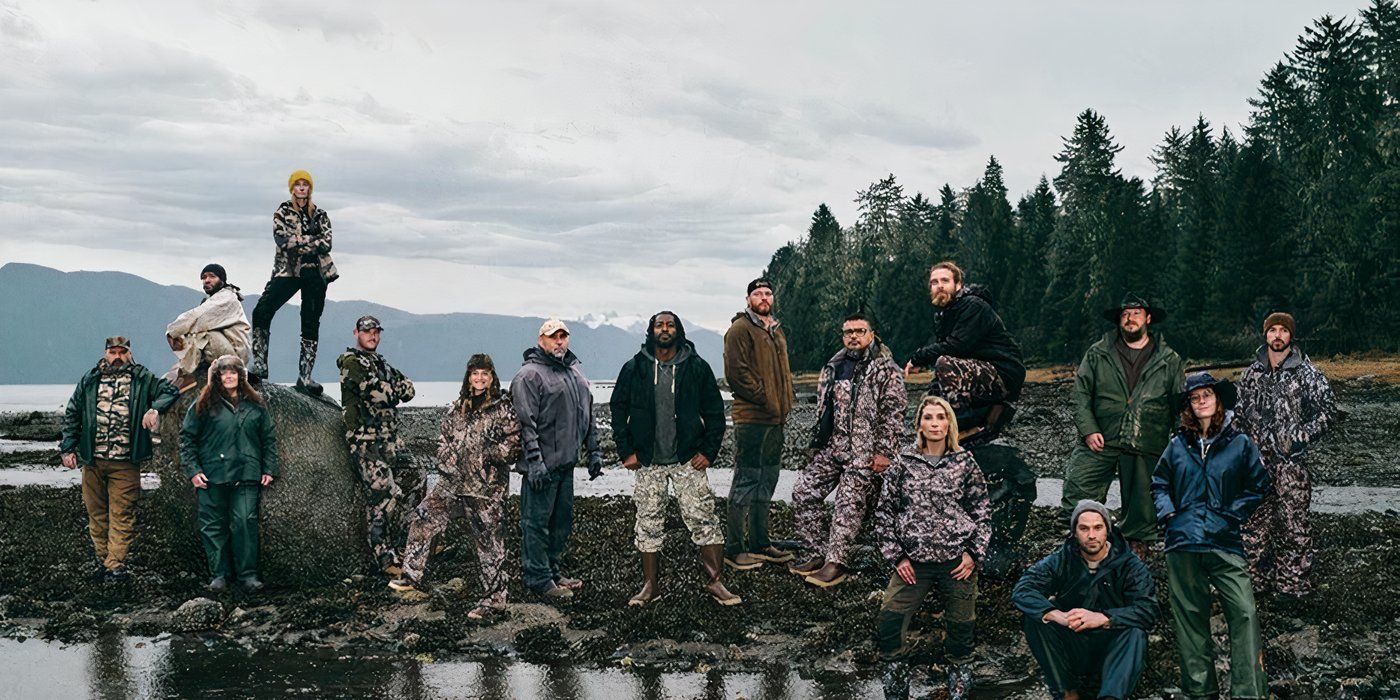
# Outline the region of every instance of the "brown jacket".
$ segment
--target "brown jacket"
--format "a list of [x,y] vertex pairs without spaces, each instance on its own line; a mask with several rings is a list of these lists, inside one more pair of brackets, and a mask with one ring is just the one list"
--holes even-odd
[[731,326],[724,336],[724,355],[725,377],[733,397],[731,413],[734,424],[781,425],[791,410],[794,402],[794,389],[790,371],[786,340],[781,325],[775,325],[771,331],[767,330],[757,318],[745,311],[735,315]]

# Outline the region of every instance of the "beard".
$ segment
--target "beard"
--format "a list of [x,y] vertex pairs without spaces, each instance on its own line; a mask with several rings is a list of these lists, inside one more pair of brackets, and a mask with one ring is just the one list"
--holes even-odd
[[931,291],[930,294],[931,301],[935,306],[942,307],[946,307],[951,301],[953,295],[950,293],[942,291]]
[[1269,349],[1274,352],[1283,352],[1291,347],[1291,340],[1287,342],[1280,340],[1275,340],[1268,343]]
[[1106,543],[1104,542],[1092,543],[1087,545],[1083,542],[1079,542],[1079,547],[1080,551],[1091,556],[1096,555],[1102,551]]
[[557,359],[563,359],[566,355],[568,351],[566,347],[559,346],[548,349],[546,352]]
[[669,349],[675,346],[678,340],[676,336],[673,335],[669,336],[656,336],[655,343],[658,348]]
[[1120,327],[1120,333],[1124,340],[1131,343],[1141,340],[1146,333],[1146,327],[1138,327],[1137,329],[1130,331]]

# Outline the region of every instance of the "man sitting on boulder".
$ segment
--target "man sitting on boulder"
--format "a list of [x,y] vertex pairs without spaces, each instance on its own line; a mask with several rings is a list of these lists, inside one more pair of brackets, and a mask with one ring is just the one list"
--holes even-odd
[[200,279],[206,297],[198,306],[183,313],[168,325],[166,333],[167,341],[177,357],[177,364],[166,377],[177,385],[182,392],[195,386],[199,366],[208,366],[216,359],[225,355],[233,355],[245,361],[249,355],[249,340],[250,326],[242,305],[243,297],[239,288],[228,283],[225,267],[212,262],[203,268]]

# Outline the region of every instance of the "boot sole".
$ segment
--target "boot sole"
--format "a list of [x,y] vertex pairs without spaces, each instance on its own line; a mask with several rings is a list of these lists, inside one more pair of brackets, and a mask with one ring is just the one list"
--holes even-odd
[[628,607],[644,607],[660,600],[662,596],[658,594],[649,599],[644,601],[634,597],[628,601]]
[[768,555],[749,553],[752,557],[766,563],[784,564],[794,560],[795,556],[790,553],[781,557],[773,557]]
[[828,588],[833,587],[845,581],[848,575],[844,573],[829,581],[824,581],[809,575],[804,578],[804,582],[823,588]]
[[724,560],[725,565],[736,570],[745,571],[760,568],[763,564],[763,562],[758,562],[750,564],[739,564],[728,559]]
[[818,566],[804,569],[791,566],[788,567],[789,574],[790,573],[800,577],[805,577],[813,574],[824,566],[824,563]]
[[731,598],[723,599],[712,596],[710,597],[718,604],[722,606],[732,606],[742,604],[742,598],[737,596]]

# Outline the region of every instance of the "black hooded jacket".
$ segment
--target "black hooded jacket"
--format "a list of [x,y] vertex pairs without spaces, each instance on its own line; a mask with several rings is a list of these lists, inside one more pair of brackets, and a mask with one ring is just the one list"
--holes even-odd
[[665,312],[676,318],[678,361],[675,369],[676,449],[677,461],[688,462],[696,453],[703,454],[712,462],[717,459],[726,424],[723,402],[712,367],[696,353],[694,345],[686,338],[683,323],[674,313],[662,311],[648,321],[647,337],[639,352],[621,368],[610,401],[613,433],[618,455],[623,459],[635,453],[643,465],[651,465],[656,437],[656,403],[654,383],[658,361],[655,356],[656,341],[653,328],[656,317]]
[[1154,581],[1150,570],[1130,549],[1121,534],[1115,528],[1110,535],[1111,548],[1108,557],[1102,561],[1096,573],[1091,574],[1078,549],[1078,543],[1073,534],[1069,535],[1059,549],[1027,569],[1013,589],[1012,603],[1025,614],[1039,619],[1052,609],[1064,611],[1082,607],[1109,616],[1111,628],[1136,628],[1148,631],[1154,626],[1158,613]]
[[940,357],[945,356],[987,361],[995,367],[1007,390],[1007,402],[1019,399],[1026,372],[1019,347],[992,306],[992,296],[984,286],[974,284],[963,287],[945,307],[937,312],[935,341],[915,351],[910,359],[916,367],[931,368]]

